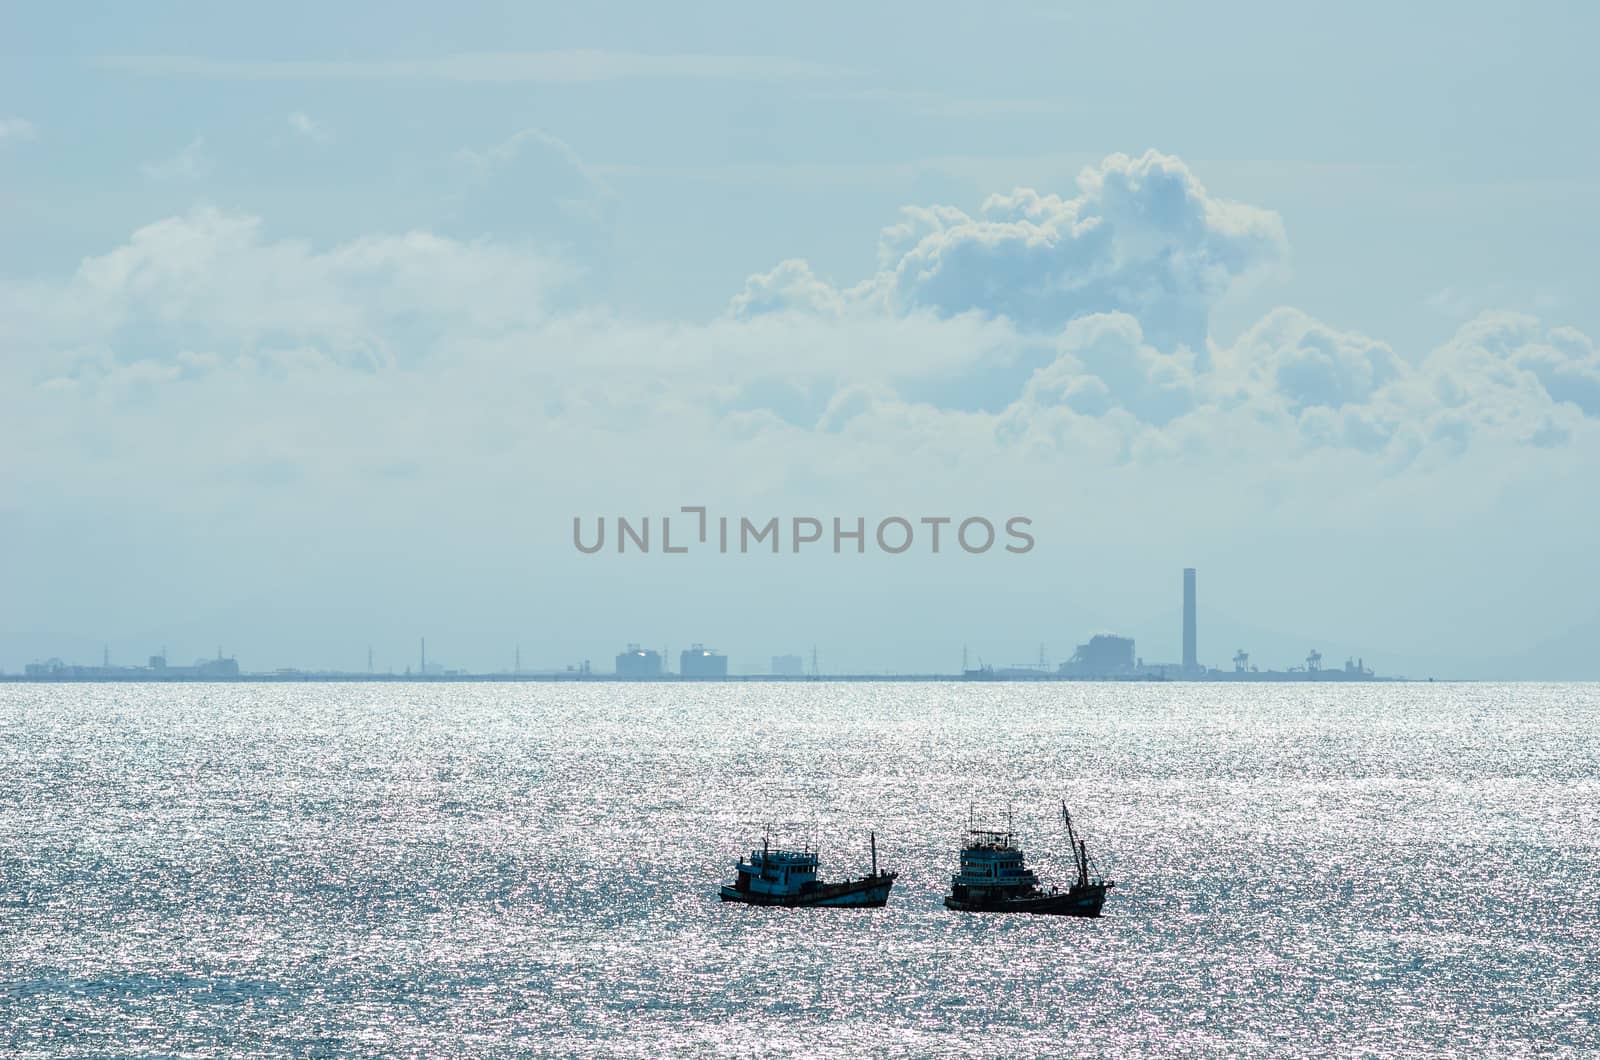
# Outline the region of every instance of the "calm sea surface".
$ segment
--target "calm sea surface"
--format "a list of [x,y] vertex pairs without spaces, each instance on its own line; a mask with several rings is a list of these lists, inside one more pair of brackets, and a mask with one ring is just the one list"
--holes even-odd
[[[523,1053],[1157,1054],[1595,1053],[1600,1041],[1600,686],[1564,685],[559,685],[148,685],[0,686],[0,1054],[8,1056],[499,1056]],[[1063,796],[1086,828],[1097,868],[1118,882],[1101,921],[953,914],[940,905],[971,804],[1014,820],[1041,872],[1063,880],[1071,871],[1056,809]],[[796,843],[816,838],[834,875],[865,870],[869,828],[899,880],[884,911],[767,911],[720,904],[715,890],[767,823]]]

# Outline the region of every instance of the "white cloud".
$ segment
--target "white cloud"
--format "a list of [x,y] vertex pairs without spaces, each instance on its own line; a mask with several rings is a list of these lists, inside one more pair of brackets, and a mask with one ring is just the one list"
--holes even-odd
[[764,314],[794,310],[827,317],[837,317],[844,313],[848,301],[833,286],[815,276],[806,261],[792,258],[781,263],[769,272],[750,276],[743,291],[730,302],[730,311],[735,317],[748,318]]
[[1542,341],[1534,341],[1523,347],[1518,358],[1521,365],[1534,373],[1554,401],[1572,403],[1587,415],[1600,417],[1600,352],[1590,338],[1575,329],[1564,327],[1549,330],[1542,337]]
[[1441,404],[1475,413],[1476,421],[1501,425],[1523,425],[1546,414],[1548,405],[1562,406],[1588,417],[1600,418],[1600,358],[1591,339],[1572,328],[1546,328],[1533,316],[1507,313],[1485,313],[1463,326],[1454,338],[1425,361],[1419,374],[1428,384],[1428,390]]
[[847,332],[871,320],[929,313],[942,322],[995,320],[1014,323],[1007,353],[971,359],[966,368],[993,376],[996,366],[1035,358],[1030,335],[1052,336],[1052,352],[994,417],[999,438],[1012,447],[1065,454],[1078,444],[1118,463],[1140,458],[1259,461],[1262,454],[1364,453],[1373,475],[1396,475],[1415,465],[1462,458],[1476,446],[1557,448],[1582,434],[1592,438],[1600,409],[1600,362],[1590,339],[1570,329],[1546,329],[1531,317],[1480,314],[1438,349],[1406,359],[1378,339],[1332,327],[1290,307],[1271,312],[1227,347],[1217,348],[1204,333],[1209,308],[1230,286],[1286,261],[1287,245],[1275,214],[1211,197],[1180,161],[1151,152],[1138,160],[1116,155],[1084,171],[1073,198],[1025,189],[990,198],[976,217],[950,206],[906,208],[903,221],[881,233],[878,274],[853,288],[841,289],[816,276],[805,261],[792,260],[751,278],[729,307],[735,320],[817,320]]
[[[62,281],[0,285],[0,406],[52,459],[11,474],[115,486],[133,466],[171,466],[230,491],[294,483],[348,497],[390,488],[400,467],[409,481],[515,475],[550,489],[588,491],[644,452],[668,470],[722,461],[731,489],[767,480],[856,493],[867,469],[906,491],[938,491],[955,478],[998,491],[1046,481],[1093,491],[1134,470],[1157,492],[1185,489],[1190,479],[1245,478],[1275,503],[1349,483],[1427,476],[1458,465],[1492,476],[1535,455],[1595,446],[1600,429],[1600,361],[1588,336],[1514,315],[1476,317],[1436,351],[1404,359],[1380,341],[1280,308],[1225,347],[1191,348],[1145,323],[1163,319],[1159,297],[1125,308],[1113,287],[1101,302],[1080,291],[1068,310],[1055,300],[1013,321],[1014,296],[924,305],[909,261],[948,262],[927,240],[967,226],[1010,226],[997,244],[1007,275],[1057,277],[1068,254],[1030,256],[1023,231],[1075,223],[1121,231],[1099,242],[1079,236],[1075,255],[1101,276],[1172,268],[1186,245],[1201,262],[1184,282],[1210,297],[1277,243],[1277,223],[1246,207],[1210,207],[1171,161],[1147,155],[1155,190],[1132,159],[1115,158],[1082,180],[1078,199],[1017,192],[992,202],[980,222],[947,207],[916,210],[883,237],[883,270],[855,289],[840,290],[794,260],[750,279],[726,316],[703,322],[630,321],[572,303],[573,268],[548,254],[486,236],[459,239],[428,232],[375,235],[327,247],[271,236],[261,219],[207,208],[145,226]],[[529,134],[461,160],[491,177],[531,153],[548,162],[567,158],[559,141]],[[649,480],[665,492],[680,476],[670,470]]]
[[1196,355],[1185,347],[1166,354],[1146,343],[1138,322],[1124,312],[1085,316],[1068,324],[1058,341],[1059,358],[1035,374],[1024,392],[1024,400],[1034,405],[1050,404],[1053,397],[1080,413],[1095,414],[1121,408],[1142,423],[1163,426],[1196,406]]
[[[1040,467],[1084,477],[1109,467],[1187,465],[1197,470],[1324,459],[1318,454],[1347,453],[1377,477],[1469,458],[1477,446],[1555,450],[1593,437],[1600,418],[1600,360],[1589,337],[1520,316],[1482,315],[1437,350],[1407,360],[1376,339],[1331,327],[1291,308],[1273,311],[1229,346],[1197,349],[1160,332],[1166,306],[1158,296],[1124,308],[1119,288],[1047,299],[1019,325],[1014,292],[926,306],[918,261],[943,269],[952,232],[971,227],[978,243],[993,235],[1003,273],[1023,284],[1060,275],[1069,256],[1100,277],[1176,268],[1182,246],[1197,264],[1182,283],[1210,297],[1243,271],[1282,256],[1276,220],[1250,208],[1213,204],[1173,159],[1115,157],[1083,177],[1077,199],[1021,191],[990,201],[980,222],[953,208],[920,208],[883,234],[881,271],[856,288],[841,291],[796,259],[750,279],[726,316],[702,323],[627,321],[571,302],[575,271],[561,260],[485,234],[462,240],[427,232],[376,235],[325,248],[269,236],[261,219],[207,208],[143,227],[122,246],[85,260],[70,281],[0,287],[0,336],[11,394],[51,395],[54,424],[94,418],[96,433],[118,430],[94,410],[176,402],[179,422],[190,408],[234,408],[216,430],[243,416],[256,391],[277,390],[285,401],[256,413],[267,420],[300,415],[289,395],[299,386],[393,409],[399,424],[447,419],[469,449],[489,433],[599,439],[595,452],[641,444],[669,462],[737,437],[742,452],[830,467],[852,466],[835,447],[849,437],[859,458],[884,467],[917,452],[949,465]],[[487,181],[533,157],[587,187],[581,162],[559,142],[532,130],[460,161]],[[385,431],[386,456],[330,427],[331,450],[356,452],[351,466],[429,466],[425,450]],[[1034,257],[1025,244],[1047,228],[1078,247]],[[1096,239],[1058,232],[1068,216],[1087,231],[1119,229]],[[185,460],[231,459],[226,446]]]
[[878,298],[899,313],[925,307],[944,315],[973,311],[1004,315],[1024,328],[1049,331],[1091,312],[1130,313],[1155,345],[1168,349],[1183,344],[1205,357],[1210,308],[1234,286],[1285,265],[1288,247],[1279,218],[1273,212],[1212,197],[1180,160],[1151,151],[1138,158],[1116,154],[1080,173],[1077,195],[1067,198],[1026,188],[988,197],[976,217],[951,206],[907,207],[902,222],[884,230],[880,242],[880,273],[855,293]]
[[1220,375],[1232,385],[1281,396],[1294,411],[1313,406],[1335,408],[1365,401],[1380,387],[1398,377],[1404,365],[1388,346],[1362,335],[1338,331],[1294,309],[1276,309],[1239,338],[1232,348],[1218,356]]
[[92,378],[114,365],[166,362],[184,352],[209,354],[219,363],[276,349],[315,349],[320,357],[361,369],[415,363],[455,344],[483,344],[544,318],[549,295],[571,279],[566,266],[519,250],[463,243],[423,232],[366,237],[320,251],[301,241],[268,239],[260,219],[204,208],[138,229],[123,246],[84,260],[67,283],[0,289],[0,342],[34,354],[33,369],[49,376],[88,373]]

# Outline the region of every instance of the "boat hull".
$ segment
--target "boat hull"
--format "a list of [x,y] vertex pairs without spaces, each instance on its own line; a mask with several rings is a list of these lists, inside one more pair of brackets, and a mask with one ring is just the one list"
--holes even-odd
[[1067,891],[1023,897],[994,896],[958,898],[952,895],[944,899],[945,908],[958,911],[989,913],[1024,913],[1038,915],[1060,915],[1093,918],[1100,917],[1109,886],[1091,884],[1087,886],[1076,886]]
[[884,873],[879,875],[825,885],[803,893],[787,894],[759,893],[739,890],[730,884],[721,887],[719,894],[722,901],[761,906],[773,906],[791,908],[878,908],[886,905],[889,892],[896,877],[896,873]]

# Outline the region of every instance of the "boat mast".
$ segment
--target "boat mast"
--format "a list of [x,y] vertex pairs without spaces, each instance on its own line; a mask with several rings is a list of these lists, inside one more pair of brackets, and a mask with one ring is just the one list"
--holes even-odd
[[872,869],[872,874],[875,878],[878,874],[876,847],[875,840],[875,832],[869,832],[869,840],[871,847]]
[[1063,818],[1068,832],[1080,886],[1086,886],[1088,882],[1086,844],[1077,838],[1071,822],[1069,810],[1063,800],[1062,805]]

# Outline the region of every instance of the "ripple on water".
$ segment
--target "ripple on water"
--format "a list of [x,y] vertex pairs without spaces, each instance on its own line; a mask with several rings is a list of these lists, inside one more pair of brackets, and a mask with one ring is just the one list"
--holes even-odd
[[[0,1052],[30,1055],[278,1053],[307,1056],[708,1051],[833,1054],[1525,1052],[1598,1049],[1600,687],[1577,685],[468,685],[242,685],[0,686]],[[1067,861],[1052,809],[1065,796],[1088,829],[1098,866],[1119,882],[1102,921],[957,915],[939,905],[970,805],[1013,809],[1035,860],[1058,879]],[[901,876],[886,910],[786,912],[722,906],[714,890],[768,822],[789,839],[816,838],[836,874],[864,866],[868,828]]]

